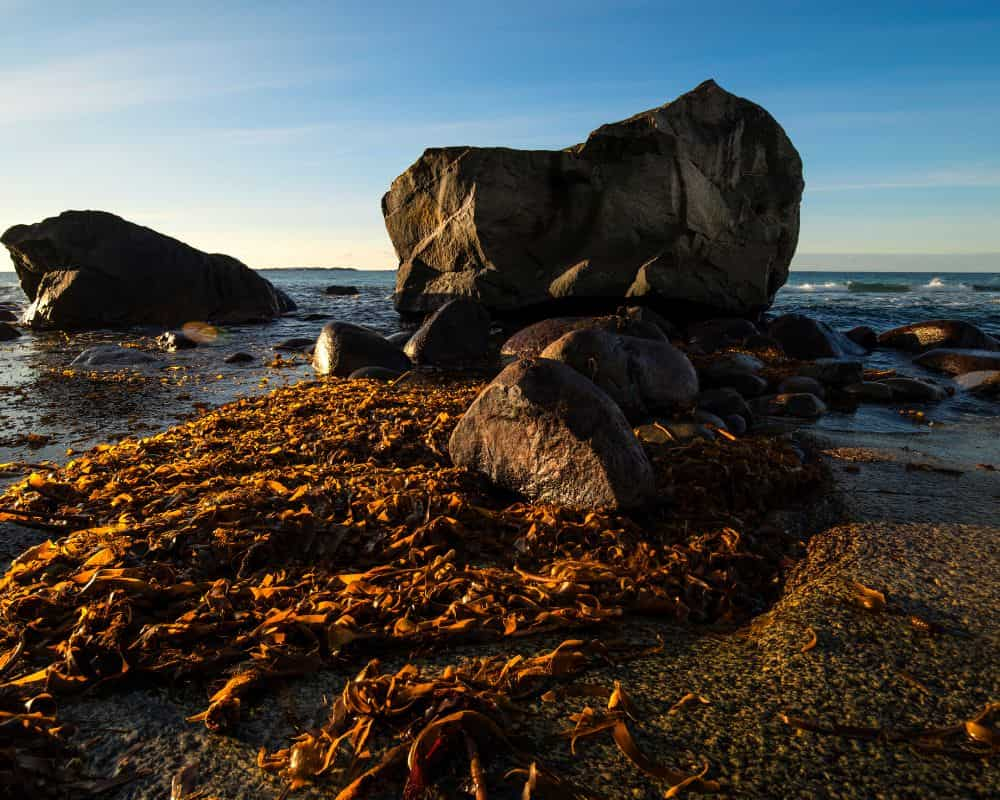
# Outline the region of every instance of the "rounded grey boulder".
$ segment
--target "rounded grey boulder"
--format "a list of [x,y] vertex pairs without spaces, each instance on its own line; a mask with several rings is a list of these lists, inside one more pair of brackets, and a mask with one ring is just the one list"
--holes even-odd
[[475,400],[452,433],[448,447],[454,464],[486,475],[494,483],[532,498],[578,509],[627,508],[644,505],[654,493],[654,477],[651,464],[620,409],[604,392],[569,366],[547,359],[515,361],[501,372]]
[[661,328],[642,315],[606,315],[600,316],[566,317],[555,317],[539,321],[520,330],[507,339],[501,348],[501,356],[515,358],[528,358],[537,356],[549,345],[566,334],[575,330],[596,329],[642,338],[665,341],[666,337]]
[[133,348],[127,348],[116,345],[98,345],[85,350],[72,360],[70,366],[80,368],[103,368],[112,369],[159,365],[163,362],[152,354]]
[[955,375],[976,371],[1000,369],[1000,352],[977,349],[938,348],[926,352],[914,358],[914,363],[929,370]]
[[878,336],[879,345],[911,352],[920,353],[937,348],[950,348],[977,349],[991,351],[1000,350],[1000,342],[968,322],[957,320],[938,319],[898,327],[885,332]]
[[323,327],[316,342],[313,358],[313,368],[319,374],[345,377],[363,367],[376,366],[401,372],[410,368],[410,361],[402,351],[375,331],[362,326],[341,322],[332,322]]
[[414,364],[434,366],[451,369],[459,369],[480,365],[489,360],[489,344],[490,316],[480,303],[465,299],[457,299],[448,302],[427,318],[421,326],[405,344],[404,351]]
[[581,329],[566,334],[544,349],[540,356],[568,365],[592,381],[612,398],[630,421],[637,422],[651,414],[672,412],[692,405],[698,392],[698,378],[692,365],[686,355],[666,341],[645,339],[611,333],[598,329]]

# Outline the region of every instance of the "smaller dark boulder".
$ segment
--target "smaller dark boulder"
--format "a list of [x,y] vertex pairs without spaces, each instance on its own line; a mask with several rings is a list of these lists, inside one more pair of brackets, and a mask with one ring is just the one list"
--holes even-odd
[[413,335],[413,331],[399,331],[384,337],[390,342],[402,349]]
[[403,373],[399,371],[376,366],[367,366],[354,371],[347,377],[350,379],[368,379],[382,381],[390,381],[399,378]]
[[748,428],[747,421],[743,416],[737,415],[730,415],[724,418],[728,431],[736,436],[741,436],[745,434]]
[[925,380],[903,376],[898,376],[881,381],[891,390],[893,402],[938,402],[948,396],[946,390],[942,387]]
[[642,318],[634,319],[627,316],[609,315],[592,317],[557,317],[546,319],[525,327],[507,339],[500,349],[503,357],[524,358],[536,356],[550,344],[571,331],[585,329],[598,329],[625,335],[656,340],[666,340],[666,336],[658,326]]
[[255,361],[255,357],[250,354],[245,352],[236,352],[228,355],[223,359],[224,363],[233,364],[243,364]]
[[0,341],[10,341],[18,338],[22,335],[15,327],[5,322],[0,322]]
[[824,323],[801,314],[787,314],[772,320],[767,332],[779,342],[786,353],[793,358],[802,359],[835,358],[865,355],[865,349]]
[[160,365],[164,362],[155,356],[147,352],[133,348],[128,348],[115,345],[97,345],[83,351],[71,362],[70,366],[85,369],[112,369]]
[[757,326],[749,320],[742,318],[714,318],[690,324],[687,329],[687,336],[690,344],[703,352],[708,353],[714,352],[724,347],[742,344],[750,337],[760,334]]
[[797,375],[786,378],[778,385],[778,394],[790,394],[807,393],[815,395],[821,399],[825,397],[825,390],[823,384],[814,378],[802,375]]
[[933,371],[956,375],[976,371],[1000,369],[1000,352],[978,349],[964,349],[940,348],[928,351],[914,358],[914,363],[926,369]]
[[284,314],[293,312],[297,310],[298,306],[286,291],[277,287],[274,287],[274,293],[275,293],[278,305],[279,313]]
[[853,396],[858,402],[877,403],[889,403],[893,398],[893,393],[890,387],[886,383],[870,381],[862,381],[843,387],[843,391],[849,395]]
[[354,286],[340,285],[330,285],[325,288],[324,293],[331,296],[349,296],[359,294],[358,288]]
[[156,344],[163,350],[167,352],[175,352],[179,350],[192,349],[198,347],[198,342],[188,336],[182,331],[167,331],[156,338]]
[[818,359],[812,363],[800,367],[800,374],[813,378],[828,386],[844,386],[862,381],[864,376],[864,368],[862,362],[844,359]]
[[12,309],[0,307],[0,322],[18,322],[19,318],[16,312]]
[[402,372],[410,368],[410,361],[402,351],[375,331],[361,326],[343,322],[332,322],[324,326],[316,342],[313,358],[313,367],[318,374],[345,377],[361,367],[377,366]]
[[767,389],[767,381],[758,374],[764,367],[763,362],[752,356],[740,353],[726,353],[699,370],[699,377],[704,387],[731,387],[745,397],[758,396]]
[[994,351],[1000,350],[1000,342],[970,323],[958,320],[937,319],[898,327],[883,333],[878,337],[879,344],[885,347],[900,349],[910,352],[919,353],[938,348],[955,348]]
[[315,342],[313,339],[306,337],[293,337],[274,344],[273,349],[277,351],[286,351],[305,352],[310,348],[314,346]]
[[876,349],[878,345],[878,335],[875,330],[867,326],[862,325],[853,328],[845,332],[845,336],[853,342],[868,351]]
[[753,417],[748,405],[740,393],[730,388],[719,388],[704,391],[699,394],[696,400],[697,409],[708,411],[724,419],[737,414],[748,421]]
[[976,396],[989,399],[1000,399],[1000,369],[969,372],[956,377],[956,383],[963,389]]
[[793,417],[803,419],[815,419],[826,413],[827,407],[819,397],[809,393],[789,393],[757,398],[751,405],[755,412],[765,416]]
[[489,361],[490,355],[489,333],[490,329],[490,315],[480,303],[465,299],[455,299],[446,303],[426,319],[404,346],[404,351],[414,364],[433,366],[448,369],[459,369],[480,366]]

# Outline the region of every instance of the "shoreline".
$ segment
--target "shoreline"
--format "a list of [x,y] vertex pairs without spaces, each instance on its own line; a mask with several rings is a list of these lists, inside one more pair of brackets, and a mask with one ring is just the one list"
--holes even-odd
[[[969,611],[990,606],[990,577],[998,565],[989,544],[998,534],[981,495],[995,489],[995,472],[975,469],[977,458],[1000,460],[995,438],[945,428],[928,436],[894,437],[809,431],[796,434],[809,449],[819,449],[834,478],[807,552],[774,605],[740,631],[668,624],[626,616],[615,635],[633,642],[667,641],[664,651],[585,673],[584,681],[605,685],[619,679],[642,714],[637,736],[648,755],[678,768],[697,771],[703,757],[711,764],[710,778],[722,781],[722,796],[802,795],[817,790],[815,780],[833,770],[821,785],[840,782],[845,797],[867,788],[886,797],[906,797],[932,789],[940,797],[986,796],[998,786],[983,763],[917,755],[876,742],[855,742],[813,733],[797,734],[779,719],[781,712],[816,718],[824,723],[934,727],[968,717],[1000,689],[976,664],[992,663],[997,655],[997,628]],[[277,748],[296,727],[322,721],[321,698],[332,696],[359,665],[355,662],[284,683],[250,705],[235,738],[221,737],[184,720],[204,708],[205,692],[200,686],[132,688],[120,693],[89,693],[68,703],[63,714],[94,737],[84,759],[90,773],[106,776],[115,770],[149,770],[151,774],[125,784],[111,797],[162,797],[174,773],[189,763],[198,763],[198,788],[223,797],[255,797],[280,791],[281,783],[265,777],[253,763],[257,747]],[[608,740],[596,739],[580,743],[582,757],[553,760],[565,774],[613,798],[624,785],[637,797],[661,796],[663,784],[643,777]],[[526,639],[452,646],[416,657],[417,665],[452,663],[461,656],[535,651],[558,645],[567,635],[541,633]],[[875,614],[857,609],[850,583],[853,579],[884,592],[893,614]],[[568,699],[534,709],[563,720],[582,704]],[[913,502],[914,493],[939,488],[944,481],[948,488],[923,508]],[[674,703],[691,691],[710,701],[669,713]],[[913,613],[942,632],[920,632],[905,619]],[[387,653],[382,658],[390,671],[406,662],[405,653]],[[795,519],[778,515],[773,522],[797,537]],[[901,658],[912,681],[892,676]],[[950,558],[954,564],[942,580],[934,571]],[[296,793],[302,797],[326,796],[326,787]],[[124,729],[105,730],[108,720],[128,720]],[[844,507],[838,521],[829,520],[830,504]],[[803,652],[812,628],[819,644]],[[954,687],[941,679],[958,675]],[[908,462],[929,467],[907,470]]]

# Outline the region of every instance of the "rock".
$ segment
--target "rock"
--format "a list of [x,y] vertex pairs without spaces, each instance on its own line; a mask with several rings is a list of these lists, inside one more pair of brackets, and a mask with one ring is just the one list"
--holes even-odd
[[765,391],[768,382],[757,374],[765,366],[760,360],[748,355],[737,353],[727,353],[700,370],[699,377],[705,387],[731,387],[745,397],[751,397],[759,395]]
[[809,393],[790,393],[758,398],[751,404],[752,409],[763,416],[783,416],[807,419],[814,419],[826,413],[827,407],[819,397]]
[[109,368],[113,369],[157,365],[162,364],[161,360],[148,352],[116,345],[99,345],[83,350],[69,365],[80,369]]
[[697,409],[692,416],[695,422],[723,429],[727,429],[728,425],[722,418],[708,411],[701,409]]
[[347,378],[354,379],[367,379],[383,381],[387,381],[394,380],[400,377],[403,373],[399,371],[376,366],[369,366],[354,370]]
[[698,378],[686,355],[667,342],[622,335],[594,328],[571,331],[542,350],[541,357],[564,363],[591,380],[614,400],[630,421],[638,421],[656,413],[667,413],[690,406],[698,393]]
[[69,211],[36,224],[13,226],[0,239],[10,252],[22,287],[32,302],[25,315],[26,323],[36,328],[77,329],[139,325],[180,326],[189,321],[210,321],[220,323],[240,323],[270,320],[284,312],[286,302],[269,282],[232,257],[201,252],[181,242],[108,213],[96,211]]
[[762,334],[754,334],[746,338],[742,344],[745,348],[757,351],[762,351],[773,350],[782,353],[783,349],[780,342],[772,337]]
[[778,385],[778,394],[790,394],[809,393],[821,398],[825,398],[825,390],[822,384],[814,378],[801,375],[787,377]]
[[868,351],[874,350],[878,345],[878,334],[871,328],[867,326],[857,326],[845,332],[845,336],[853,342]]
[[800,367],[801,374],[815,379],[827,386],[842,386],[862,382],[864,375],[864,368],[862,363],[858,361],[842,359],[817,359],[812,363]]
[[275,293],[277,297],[279,306],[279,312],[282,314],[293,312],[297,310],[298,306],[286,291],[277,287],[273,287]]
[[729,432],[736,436],[741,436],[745,434],[748,428],[747,421],[743,416],[733,414],[726,417],[725,420],[726,425]]
[[927,381],[905,376],[898,376],[881,381],[890,388],[893,401],[912,402],[935,402],[943,400],[947,395],[945,389]]
[[982,370],[970,372],[958,376],[954,379],[959,386],[972,394],[982,397],[995,399],[1000,397],[1000,369]]
[[688,340],[691,345],[709,354],[727,346],[740,345],[750,337],[760,334],[757,327],[747,319],[741,318],[714,318],[690,324],[687,329]]
[[938,348],[974,349],[992,351],[1000,350],[1000,342],[973,325],[964,321],[939,319],[902,326],[885,332],[878,336],[878,343],[883,346],[918,353]]
[[401,372],[410,368],[410,361],[402,351],[376,332],[361,326],[343,322],[332,322],[323,327],[316,342],[312,365],[319,375],[347,376],[363,367],[376,366]]
[[490,316],[480,303],[466,299],[448,301],[429,317],[405,344],[404,351],[414,364],[435,366],[450,369],[459,369],[483,365],[489,360],[490,352],[489,340]]
[[507,367],[483,390],[456,426],[448,444],[453,463],[484,474],[497,484],[531,498],[579,509],[628,508],[643,505],[655,492],[652,466],[619,408],[603,391],[570,367],[548,359],[518,360]]
[[928,351],[914,358],[914,363],[926,369],[953,375],[960,375],[968,372],[1000,369],[1000,352],[977,349],[962,349],[940,348]]
[[886,403],[891,402],[893,395],[892,389],[886,383],[869,381],[862,381],[843,387],[843,391],[857,399],[859,402],[880,403]]
[[[654,326],[660,330],[664,337],[668,340],[679,337],[680,333],[679,329],[665,317],[647,306],[629,306],[623,311],[626,317],[639,325]],[[656,338],[650,335],[643,338]]]
[[414,332],[410,331],[399,331],[385,337],[388,341],[402,349],[412,336]]
[[753,417],[750,408],[740,393],[730,388],[722,388],[718,389],[711,389],[701,392],[696,399],[697,409],[707,411],[725,419],[733,415],[738,415],[749,421]]
[[330,314],[320,313],[312,313],[306,314],[297,318],[303,321],[317,321],[326,320],[330,319]]
[[518,358],[526,358],[535,357],[550,344],[571,331],[586,329],[598,329],[643,338],[662,340],[666,338],[658,326],[652,325],[645,320],[613,315],[584,317],[560,317],[545,319],[522,329],[510,337],[501,347],[501,355],[505,357]]
[[13,310],[5,308],[0,308],[0,322],[19,322],[19,315]]
[[386,226],[400,261],[395,294],[396,307],[404,314],[423,314],[456,295],[479,299],[490,311],[507,312],[560,300],[643,298],[644,303],[693,311],[711,309],[724,314],[749,315],[768,306],[785,280],[798,237],[802,176],[801,158],[779,124],[762,108],[707,81],[669,104],[596,129],[584,143],[564,150],[544,151],[462,147],[429,149],[395,181],[381,202]]
[[198,347],[198,342],[188,336],[182,331],[167,331],[156,338],[157,345],[163,350],[167,352],[175,352],[179,350],[192,349]]
[[324,289],[325,294],[333,296],[344,296],[357,295],[359,291],[356,286],[331,285]]
[[251,354],[244,352],[237,352],[227,355],[223,360],[224,362],[230,364],[240,364],[253,362],[256,359]]
[[770,323],[768,330],[769,335],[778,341],[789,356],[799,359],[838,358],[865,354],[865,349],[824,323],[801,314],[786,314],[777,318]]
[[315,345],[315,340],[307,337],[292,337],[281,341],[273,345],[274,351],[284,351],[305,352]]
[[15,327],[5,322],[0,322],[0,341],[10,341],[18,338],[22,335]]

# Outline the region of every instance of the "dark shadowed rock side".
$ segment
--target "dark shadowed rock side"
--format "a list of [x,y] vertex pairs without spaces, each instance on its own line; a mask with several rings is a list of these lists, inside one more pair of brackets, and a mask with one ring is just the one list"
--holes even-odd
[[225,255],[204,253],[177,240],[102,211],[68,211],[32,225],[15,225],[0,238],[10,253],[22,287],[31,302],[24,318],[27,324],[37,328],[82,329],[146,324],[174,327],[189,321],[210,321],[218,323],[244,323],[270,320],[289,309],[289,299],[240,261]]
[[620,410],[608,395],[573,369],[561,363],[542,358],[513,362],[483,390],[456,427],[448,444],[453,463],[485,474],[495,483],[531,498],[581,509],[632,507],[644,504],[655,490],[651,463]]
[[345,377],[365,367],[378,367],[400,373],[410,368],[410,360],[399,348],[374,331],[362,326],[344,322],[333,322],[324,326],[316,342],[313,357],[313,367],[318,374]]
[[458,296],[472,297],[498,313],[560,301],[631,298],[693,316],[752,314],[768,306],[785,281],[798,238],[800,202],[803,184],[800,156],[779,124],[762,108],[707,81],[671,103],[595,130],[584,143],[559,151],[526,151],[503,148],[450,147],[429,149],[391,185],[382,203],[386,226],[400,260],[395,301],[402,314],[421,315]]

